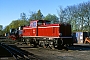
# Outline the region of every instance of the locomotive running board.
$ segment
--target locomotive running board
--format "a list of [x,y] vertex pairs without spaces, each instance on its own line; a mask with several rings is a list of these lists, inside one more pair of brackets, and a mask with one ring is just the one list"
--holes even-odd
[[24,37],[37,37],[41,38],[39,37],[46,38],[73,38],[71,37],[55,37],[43,36],[21,36]]
[[71,37],[58,37],[61,38],[73,38]]

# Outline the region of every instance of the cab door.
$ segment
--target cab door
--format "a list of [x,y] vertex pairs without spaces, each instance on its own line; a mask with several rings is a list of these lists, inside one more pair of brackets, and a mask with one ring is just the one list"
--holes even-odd
[[37,21],[32,21],[30,25],[30,26],[32,29],[32,34],[33,36],[37,36]]

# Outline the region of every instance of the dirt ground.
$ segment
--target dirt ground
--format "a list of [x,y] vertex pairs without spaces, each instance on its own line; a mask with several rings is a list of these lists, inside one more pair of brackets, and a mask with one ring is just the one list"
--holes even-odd
[[[53,50],[48,48],[46,49],[46,48],[31,48],[31,47],[29,47],[28,46],[26,47],[25,45],[23,46],[23,45],[21,47],[19,46],[18,47],[20,47],[21,49],[25,50],[39,57],[38,58],[40,58],[40,60],[90,60],[90,47],[87,47],[87,45],[86,45],[83,47],[83,45],[81,46],[76,45],[72,47],[68,47],[69,50],[68,51],[65,51],[65,50],[58,50],[58,49],[55,49]],[[89,45],[88,46],[89,46]],[[24,47],[25,46],[25,47]]]
[[[54,50],[47,48],[48,49],[44,48],[39,47],[41,48],[33,48],[29,46],[24,44],[25,45],[18,44],[20,45],[16,44],[15,43],[16,46],[31,53],[36,57],[40,58],[38,59],[41,60],[90,60],[90,45],[88,44],[83,45],[85,44],[78,44],[77,46],[77,44],[71,47],[68,47],[68,51],[55,49]],[[0,41],[3,42],[7,43],[5,41],[5,40]],[[11,43],[9,40],[8,43]],[[12,44],[14,44],[13,41]]]

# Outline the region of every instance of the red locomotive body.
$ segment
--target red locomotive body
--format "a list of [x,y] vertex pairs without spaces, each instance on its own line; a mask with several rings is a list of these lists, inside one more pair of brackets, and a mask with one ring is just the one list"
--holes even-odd
[[50,21],[44,20],[34,20],[30,22],[30,26],[23,27],[23,36],[22,36],[26,42],[26,40],[30,41],[31,40],[32,41],[33,39],[35,43],[36,40],[38,46],[38,44],[43,45],[44,43],[44,46],[48,44],[48,45],[52,45],[51,44],[55,46],[53,47],[57,46],[57,47],[61,45],[72,45],[73,43],[72,37],[71,34],[71,25],[66,23],[58,24],[50,24]]
[[23,37],[27,37],[25,36],[32,37],[44,37],[57,38],[67,38],[71,37],[71,25],[67,24],[52,24],[48,23],[51,21],[41,20],[37,20],[35,21],[31,21],[30,26],[23,27]]
[[56,47],[60,48],[61,44],[63,46],[68,45],[72,45],[73,44],[73,40],[71,34],[71,25],[66,23],[56,24],[50,24],[50,21],[44,20],[32,20],[34,21],[30,21],[30,26],[27,26],[23,27],[22,32],[22,36],[21,37],[22,41],[26,42],[30,42],[30,44],[34,44],[35,46],[40,45],[38,46],[42,46],[45,47],[43,46],[49,47],[47,46],[52,47]]
[[[23,37],[27,37],[25,36],[32,37],[45,37],[49,38],[47,37],[55,38],[59,38],[59,34],[60,36],[59,31],[59,24],[50,24],[48,23],[47,25],[47,21],[48,22],[50,21],[42,20],[38,20],[40,21],[37,20],[35,21],[31,21],[30,26],[26,27],[23,28]],[[31,33],[28,33],[29,32]]]

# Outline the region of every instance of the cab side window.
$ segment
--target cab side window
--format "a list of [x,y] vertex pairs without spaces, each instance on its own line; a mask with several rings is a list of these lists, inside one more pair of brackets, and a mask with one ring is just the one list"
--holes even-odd
[[33,27],[36,27],[36,22],[33,22]]
[[43,24],[43,21],[37,21],[39,22],[36,24],[41,25]]
[[37,22],[35,21],[36,22],[32,22],[30,25],[30,27],[36,27],[37,26]]
[[46,21],[46,25],[48,24],[52,24],[51,23],[50,21]]

